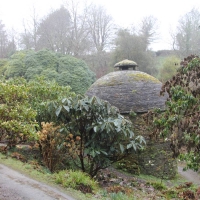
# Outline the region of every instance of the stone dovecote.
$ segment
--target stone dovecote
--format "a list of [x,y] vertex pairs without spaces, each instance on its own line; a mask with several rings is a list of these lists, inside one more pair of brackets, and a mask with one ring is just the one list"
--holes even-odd
[[[142,113],[146,112],[151,109],[155,108],[159,108],[164,111],[165,105],[166,96],[160,96],[160,92],[162,84],[159,80],[148,74],[140,71],[136,71],[135,68],[138,65],[134,61],[124,60],[115,65],[115,67],[118,67],[120,71],[115,71],[108,74],[104,76],[99,79],[90,87],[86,93],[86,95],[91,96],[97,96],[100,98],[109,102],[113,105],[119,108],[121,114],[126,114],[132,111],[138,113]],[[134,70],[130,70],[131,67]]]
[[[145,137],[147,144],[144,151],[135,153],[131,155],[127,158],[121,161],[128,171],[132,173],[136,173],[139,171],[144,174],[155,175],[153,176],[168,178],[172,178],[176,175],[177,165],[176,160],[172,158],[172,152],[170,149],[170,142],[158,141],[153,141],[149,140],[149,134],[145,126],[142,115],[150,110],[155,108],[159,108],[164,111],[165,109],[165,102],[167,98],[167,95],[163,96],[160,96],[160,92],[162,84],[159,80],[152,76],[146,73],[139,71],[135,71],[138,67],[137,63],[126,59],[114,65],[116,71],[110,73],[104,76],[99,79],[90,87],[86,93],[87,96],[96,96],[111,103],[112,105],[117,107],[120,111],[120,113],[130,118],[133,123],[134,128],[133,132],[137,135],[142,135]],[[129,115],[133,110],[137,115],[133,118]]]

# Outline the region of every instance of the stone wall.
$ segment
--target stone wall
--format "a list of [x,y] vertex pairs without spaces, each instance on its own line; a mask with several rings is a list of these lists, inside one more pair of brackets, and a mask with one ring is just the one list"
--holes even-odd
[[147,146],[145,150],[141,152],[140,152],[136,155],[138,163],[140,169],[140,173],[144,174],[153,175],[160,178],[169,179],[174,178],[177,172],[177,164],[176,159],[173,159],[172,154],[172,152],[169,147],[169,142],[156,141],[158,142],[147,141]]

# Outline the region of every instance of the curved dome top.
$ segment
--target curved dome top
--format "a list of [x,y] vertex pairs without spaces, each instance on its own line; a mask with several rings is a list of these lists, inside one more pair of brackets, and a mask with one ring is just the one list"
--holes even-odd
[[118,71],[112,72],[104,76],[99,79],[90,87],[86,93],[86,95],[91,96],[97,96],[101,99],[106,100],[115,106],[119,108],[120,113],[129,113],[131,110],[138,113],[142,113],[154,108],[159,108],[163,110],[165,109],[166,96],[159,96],[162,84],[159,80],[151,76],[146,73],[138,71],[132,71],[126,70],[124,71]]

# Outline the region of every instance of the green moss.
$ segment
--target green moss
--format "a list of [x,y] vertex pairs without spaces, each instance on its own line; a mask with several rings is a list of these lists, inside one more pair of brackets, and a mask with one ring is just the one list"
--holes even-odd
[[148,182],[147,184],[151,185],[157,190],[162,190],[167,189],[166,185],[162,183],[156,182]]
[[[108,76],[99,79],[95,82],[95,86],[99,87],[104,86],[104,87],[109,86],[114,86],[121,85],[125,84],[125,86],[128,82],[132,82],[130,83],[133,84],[138,81],[143,81],[156,83],[160,83],[160,81],[152,76],[142,72],[132,71],[121,71],[119,72],[115,72],[108,74]],[[135,93],[139,91],[133,90],[132,89],[132,93]]]
[[109,86],[122,85],[123,83],[124,82],[120,81],[114,77],[111,78],[107,80],[103,80],[99,79],[95,84],[98,86]]
[[132,80],[137,81],[150,81],[156,83],[160,83],[160,81],[154,77],[145,73],[130,73],[132,74],[128,74],[129,80],[132,81]]
[[136,93],[138,91],[136,90],[132,90],[132,93]]
[[[147,144],[145,147],[145,149],[137,154],[134,154],[126,158],[121,162],[119,162],[121,167],[124,172],[125,169],[128,173],[131,170],[133,170],[130,163],[134,164],[137,163],[138,165],[139,172],[145,174],[150,174],[154,176],[159,177],[163,179],[171,179],[175,177],[176,173],[177,165],[176,160],[172,158],[172,153],[170,149],[168,144],[161,141],[159,141],[149,140],[149,132],[144,128],[146,125],[144,120],[143,119],[143,115],[139,114],[135,116],[130,113],[129,116],[130,119],[134,125],[133,133],[134,131],[135,135],[142,135],[146,140]],[[134,171],[135,174],[138,171]],[[130,172],[133,173],[133,171]]]
[[137,63],[131,60],[130,60],[127,59],[123,60],[115,64],[114,67],[127,66],[137,66]]

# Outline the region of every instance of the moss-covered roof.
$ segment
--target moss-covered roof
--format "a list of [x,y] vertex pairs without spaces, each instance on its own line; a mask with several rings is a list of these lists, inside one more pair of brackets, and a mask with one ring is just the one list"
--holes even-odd
[[130,60],[127,59],[123,60],[115,64],[114,67],[118,67],[127,66],[131,66],[129,67],[133,66],[137,66],[137,63],[131,60]]
[[150,75],[143,72],[137,71],[132,71],[128,70],[126,71],[118,71],[112,72],[104,76],[99,79],[90,87],[86,93],[86,95],[91,96],[97,96],[102,99],[109,101],[113,105],[119,108],[121,113],[128,113],[132,110],[138,113],[142,112],[146,112],[151,109],[155,108],[159,108],[163,110],[165,109],[165,105],[166,97],[160,97],[160,92],[162,84],[159,80]]

